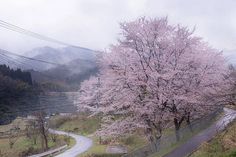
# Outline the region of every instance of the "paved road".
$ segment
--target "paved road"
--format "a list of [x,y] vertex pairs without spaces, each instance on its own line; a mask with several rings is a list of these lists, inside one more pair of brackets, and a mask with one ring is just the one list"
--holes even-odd
[[75,139],[76,143],[73,147],[58,155],[55,157],[75,157],[80,154],[86,151],[93,145],[93,141],[89,138],[82,136],[71,133],[69,133],[61,131],[53,130],[51,129],[49,130],[52,134],[53,133],[60,135],[67,135]]
[[223,130],[228,124],[236,118],[236,111],[231,109],[225,108],[224,109],[224,116],[223,116],[215,123],[208,128],[193,137],[184,144],[178,147],[174,150],[168,154],[163,157],[182,157],[186,156],[191,153],[195,150],[204,142],[208,141],[214,137],[218,132]]

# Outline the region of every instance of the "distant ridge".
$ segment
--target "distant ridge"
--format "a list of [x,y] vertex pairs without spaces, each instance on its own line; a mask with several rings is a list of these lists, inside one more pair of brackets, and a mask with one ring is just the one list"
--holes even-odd
[[224,49],[223,54],[226,58],[226,59],[230,65],[231,64],[236,65],[236,50],[225,50]]
[[[90,49],[86,48],[69,46],[68,47],[56,48],[45,46],[46,47],[41,47],[32,49],[32,50],[25,53],[24,55],[30,57],[37,59],[45,60],[49,62],[52,62],[60,64],[65,64],[71,62],[72,60],[79,59],[91,61],[95,61],[96,57],[96,52]],[[56,66],[32,62],[33,61],[23,61],[27,64],[32,66],[32,68],[27,68],[29,69],[33,69],[37,71],[42,71],[47,70]]]

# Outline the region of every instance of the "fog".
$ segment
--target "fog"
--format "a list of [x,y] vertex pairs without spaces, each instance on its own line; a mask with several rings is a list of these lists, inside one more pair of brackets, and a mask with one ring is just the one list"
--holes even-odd
[[[214,47],[218,49],[233,52],[232,50],[236,49],[236,22],[235,18],[236,14],[235,5],[236,7],[236,1],[232,0],[211,0],[207,1],[203,0],[195,0],[191,1],[183,0],[104,0],[48,0],[0,0],[0,20],[8,22],[29,30],[45,35],[70,44],[98,50],[104,50],[119,37],[119,22],[131,20],[141,16],[159,17],[164,16],[168,16],[171,23],[177,24],[180,23],[191,28],[197,27],[195,34],[202,37]],[[18,53],[22,53],[36,47],[45,46],[59,47],[60,45],[38,40],[27,36],[10,31],[0,27],[0,47]]]

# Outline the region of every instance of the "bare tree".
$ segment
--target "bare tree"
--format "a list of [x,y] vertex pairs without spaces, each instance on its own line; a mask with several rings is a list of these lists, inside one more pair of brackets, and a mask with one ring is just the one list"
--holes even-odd
[[55,143],[57,140],[58,139],[58,135],[55,133],[53,132],[55,131],[51,132],[50,136],[51,140]]
[[16,124],[15,123],[11,129],[10,128],[10,132],[9,139],[8,137],[10,149],[12,149],[17,140],[18,140],[19,136],[20,128],[19,127],[19,123]]
[[46,116],[45,112],[40,111],[40,112],[35,113],[36,121],[38,126],[38,130],[42,140],[42,148],[45,150],[49,149],[48,148],[48,129],[45,117]]
[[37,139],[39,132],[39,127],[38,127],[36,119],[32,119],[28,121],[28,124],[26,128],[26,135],[28,138],[33,140],[33,144],[36,145],[37,143]]

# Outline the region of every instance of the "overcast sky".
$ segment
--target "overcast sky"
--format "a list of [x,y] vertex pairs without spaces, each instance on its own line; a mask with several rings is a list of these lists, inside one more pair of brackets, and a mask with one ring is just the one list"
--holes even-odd
[[[13,24],[17,25],[21,27],[71,44],[89,48],[103,50],[116,41],[120,31],[119,26],[119,22],[131,20],[141,16],[159,17],[168,16],[171,23],[176,24],[180,23],[191,28],[196,27],[196,35],[203,37],[205,41],[208,41],[212,46],[221,50],[232,50],[236,49],[236,0],[0,0],[0,19]],[[13,32],[0,27],[0,48],[6,49],[12,51],[21,53],[35,47],[43,46],[47,45],[57,47],[58,45],[42,41]]]

